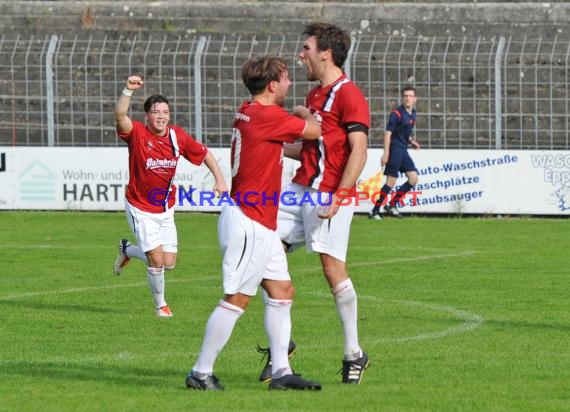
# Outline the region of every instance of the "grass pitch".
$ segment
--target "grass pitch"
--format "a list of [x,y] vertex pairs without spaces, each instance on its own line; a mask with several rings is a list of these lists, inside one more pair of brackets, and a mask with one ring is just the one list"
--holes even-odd
[[352,224],[349,270],[359,296],[360,339],[372,362],[360,386],[341,385],[342,333],[334,304],[322,275],[317,256],[298,251],[290,255],[290,269],[298,292],[293,308],[293,336],[299,348],[291,363],[296,371],[323,384],[322,392],[270,392],[257,379],[263,364],[255,345],[267,345],[262,325],[263,308],[258,296],[238,323],[231,340],[217,360],[215,371],[227,390],[217,393],[187,391],[183,379],[198,355],[207,318],[221,296],[220,256],[216,233],[217,215],[178,213],[179,257],[177,267],[167,275],[167,299],[175,315],[174,319],[156,319],[142,262],[132,261],[119,278],[111,274],[118,239],[131,236],[123,213],[27,212],[0,212],[0,303],[4,315],[0,327],[0,411],[234,411],[271,410],[404,411],[550,411],[570,409],[570,276],[568,247],[569,219],[420,218],[392,219],[376,222],[357,215]]

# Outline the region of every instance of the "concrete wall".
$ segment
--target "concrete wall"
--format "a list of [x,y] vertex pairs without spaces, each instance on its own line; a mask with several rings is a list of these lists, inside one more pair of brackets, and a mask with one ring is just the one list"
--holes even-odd
[[[101,112],[111,113],[116,94],[113,67],[99,73],[95,63],[93,75],[102,77],[110,90],[91,92],[104,98],[93,99],[81,85],[76,91],[68,85],[69,81],[83,85],[84,61],[97,62],[101,55],[97,48],[104,42],[112,43],[120,37],[142,39],[151,37],[191,38],[195,34],[255,34],[260,39],[281,34],[299,36],[307,22],[318,20],[332,21],[376,43],[372,35],[380,36],[377,42],[390,40],[390,46],[405,42],[404,36],[418,39],[418,44],[451,44],[449,65],[458,62],[452,45],[461,45],[464,37],[470,42],[493,43],[498,36],[513,37],[513,44],[555,44],[562,50],[551,62],[548,47],[538,53],[530,47],[524,50],[530,58],[520,60],[513,45],[510,53],[515,56],[507,73],[510,83],[504,83],[509,112],[505,116],[510,147],[532,148],[552,147],[568,149],[568,71],[567,46],[570,39],[570,4],[561,2],[545,3],[496,2],[488,3],[466,2],[366,2],[210,1],[9,1],[0,1],[1,53],[7,65],[14,64],[22,70],[5,70],[0,82],[0,96],[4,96],[5,110],[0,113],[0,141],[10,142],[16,134],[25,138],[27,144],[42,144],[45,132],[44,99],[43,68],[25,63],[29,53],[10,54],[15,45],[25,51],[29,45],[33,56],[43,55],[41,38],[53,33],[61,37],[59,56],[71,55],[70,46],[76,54],[86,53],[82,42],[75,51],[74,35],[97,46],[78,61],[73,60],[75,70],[70,69],[72,58],[65,57],[59,74],[64,77],[69,69],[68,81],[59,83],[59,95],[62,113],[69,108],[64,96],[75,96],[73,115],[59,117],[62,144],[74,143],[76,129],[84,125],[88,144],[116,142],[113,128],[103,136],[96,122],[104,122]],[[403,60],[384,62],[377,49],[371,60],[384,65],[383,78],[376,72],[369,78],[370,56],[363,53],[364,61],[353,67],[355,78],[369,80],[368,95],[380,97],[370,99],[376,129],[381,131],[386,102],[381,98],[399,94],[400,75],[409,74],[413,66],[416,80],[424,90],[424,97],[419,105],[426,120],[421,123],[426,131],[434,134],[429,143],[434,147],[454,147],[473,140],[475,146],[488,147],[492,134],[491,90],[484,81],[489,75],[489,65],[466,65],[461,86],[445,75],[452,73],[437,69],[439,62],[434,61],[431,70],[421,63],[427,58],[420,53],[417,67],[409,50],[403,56]],[[219,93],[216,78],[234,79],[235,75],[233,55],[229,55],[229,72],[220,74],[217,68],[211,73],[213,93]],[[213,142],[219,127],[217,115],[206,127]],[[221,107],[217,99],[214,111],[234,111],[235,104],[229,103]],[[459,136],[447,136],[448,129],[458,128],[461,121],[461,132]],[[371,144],[381,145],[382,133],[377,133]],[[90,101],[94,105],[92,115],[83,115]],[[14,78],[25,86],[25,96],[15,85]],[[183,114],[191,111],[178,102],[177,107]],[[146,75],[152,78],[155,67],[149,67]],[[519,42],[526,37],[540,41]],[[526,71],[529,77],[523,81],[521,75]],[[167,73],[162,74],[168,85]]]
[[227,34],[232,33],[299,33],[308,21],[323,20],[334,22],[356,33],[384,35],[433,36],[528,36],[548,38],[557,36],[570,39],[570,4],[563,2],[540,3],[536,2],[396,2],[374,2],[354,1],[350,2],[272,1],[169,1],[0,1],[1,8],[0,25],[3,34],[51,34],[88,32],[129,33],[136,32],[143,35],[150,32]]

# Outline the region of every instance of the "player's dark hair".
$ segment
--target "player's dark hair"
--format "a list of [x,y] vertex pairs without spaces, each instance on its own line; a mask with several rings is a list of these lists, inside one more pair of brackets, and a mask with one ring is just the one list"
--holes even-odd
[[412,86],[407,86],[402,89],[402,96],[404,95],[406,91],[413,91],[415,96],[417,94],[416,92],[416,88]]
[[308,37],[315,36],[317,48],[320,51],[324,51],[330,49],[332,54],[335,65],[341,69],[346,60],[351,43],[350,35],[345,31],[333,24],[322,22],[308,24],[302,33]]
[[169,107],[169,103],[165,96],[159,95],[152,95],[145,100],[144,105],[144,111],[145,113],[149,113],[152,108],[154,104],[161,103],[166,103]]
[[253,97],[254,96],[261,93],[271,81],[279,81],[283,72],[287,72],[287,63],[283,58],[274,56],[262,56],[260,57],[252,57],[245,62],[242,67],[242,81]]

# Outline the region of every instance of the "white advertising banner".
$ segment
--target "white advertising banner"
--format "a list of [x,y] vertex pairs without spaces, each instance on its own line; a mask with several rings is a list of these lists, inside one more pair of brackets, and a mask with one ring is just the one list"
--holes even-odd
[[[4,171],[0,173],[0,209],[83,210],[101,211],[124,210],[124,201],[125,189],[129,179],[128,160],[128,152],[126,147],[112,148],[26,147],[0,148],[0,156],[5,156]],[[207,200],[215,197],[210,195],[215,182],[209,170],[205,166],[197,167],[182,158],[179,162],[176,177],[178,210],[216,211],[220,209],[215,202]],[[229,161],[229,149],[212,149],[226,178],[230,178]],[[203,196],[198,195],[203,192]]]
[[[570,151],[462,150],[411,150],[411,155],[419,171],[419,183],[405,198],[401,211],[411,213],[441,213],[570,215]],[[23,147],[0,147],[0,210],[97,210],[102,211],[123,210],[125,187],[128,181],[128,155],[126,147],[113,148]],[[183,159],[179,163],[176,179],[177,209],[189,211],[219,211],[222,203],[211,192],[215,181],[206,166],[196,167]],[[360,180],[364,180],[378,172],[382,150],[372,148]],[[218,160],[229,185],[231,181],[229,149],[210,149]],[[284,180],[290,180],[297,166],[297,162],[286,159],[284,163]],[[369,212],[372,202],[360,193],[356,211]],[[399,177],[397,187],[405,181],[405,177]]]
[[[419,213],[517,214],[551,215],[570,214],[570,151],[526,151],[504,150],[410,150],[410,154],[419,172],[419,182],[414,188],[416,199],[415,206],[413,195],[408,195],[405,199],[406,206],[401,208],[402,212]],[[370,151],[366,167],[362,174],[365,179],[379,170],[379,160],[383,150]],[[406,181],[405,177],[399,177],[397,187]]]

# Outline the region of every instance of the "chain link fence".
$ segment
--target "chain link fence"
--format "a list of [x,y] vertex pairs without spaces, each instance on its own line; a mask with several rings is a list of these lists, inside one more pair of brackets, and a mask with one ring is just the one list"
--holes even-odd
[[[297,58],[303,39],[299,37],[267,35],[245,36],[190,35],[186,36],[154,35],[126,37],[108,34],[73,36],[63,34],[43,37],[0,37],[0,145],[37,146],[116,146],[121,144],[115,134],[113,112],[114,105],[129,75],[135,73],[144,76],[145,86],[132,98],[132,117],[143,121],[142,104],[146,96],[157,93],[165,95],[171,102],[172,122],[183,126],[198,139],[212,147],[228,147],[234,111],[248,95],[240,77],[242,63],[250,56],[264,54],[280,55],[289,62],[290,76],[293,82],[286,105],[303,104],[305,94],[315,83],[306,81],[305,70]],[[570,44],[557,38],[550,39],[465,37],[461,38],[389,37],[355,36],[345,70],[361,88],[370,101],[372,125],[369,135],[370,147],[382,147],[384,127],[391,109],[399,104],[401,89],[408,84],[418,89],[416,138],[427,148],[466,149],[569,149],[569,66]]]

